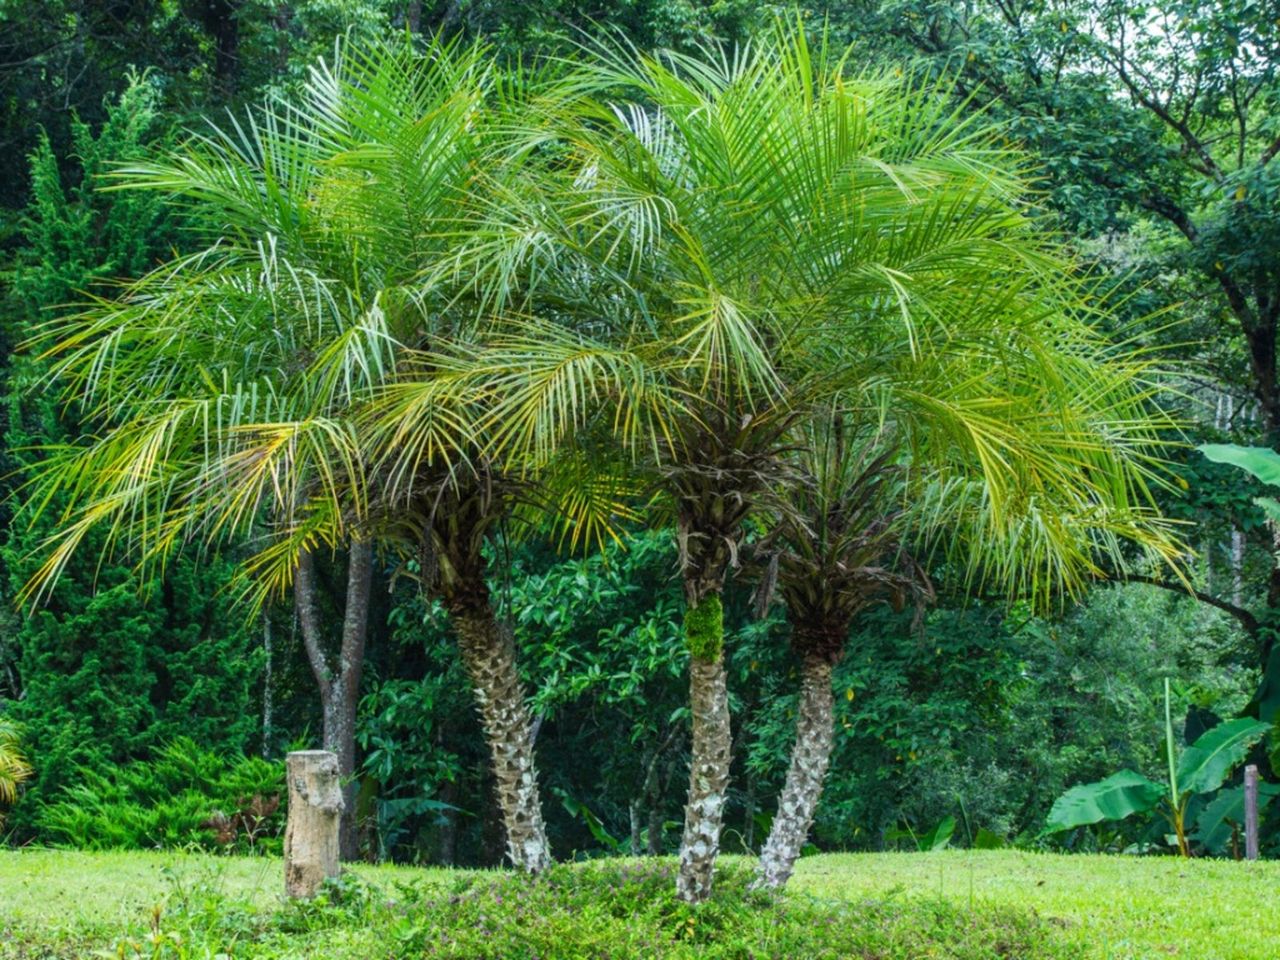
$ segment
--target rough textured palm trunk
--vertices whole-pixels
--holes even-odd
[[[832,666],[829,660],[820,656],[805,657],[795,740],[789,770],[772,826],[758,863],[755,886],[780,890],[789,879],[811,827],[830,757],[833,739],[833,717]]]
[[[536,873],[550,867],[551,857],[541,810],[533,748],[532,725],[516,667],[514,643],[510,630],[498,622],[489,603],[452,610],[462,660],[471,680],[491,754],[498,801],[505,826],[508,856],[517,868]]]
[[[692,902],[705,901],[711,893],[714,864],[718,852],[731,758],[731,737],[726,675],[723,657],[723,625],[717,615],[715,625],[716,637],[693,638],[687,615],[686,624],[691,650],[690,675],[690,696],[692,719],[692,742],[690,764],[690,780],[681,845],[677,892],[681,899]],[[719,610],[719,594],[714,594],[701,602],[713,600]]]

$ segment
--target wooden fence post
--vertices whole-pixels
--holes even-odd
[[[328,751],[295,751],[288,754],[286,760],[288,803],[284,847],[286,895],[293,898],[313,898],[325,880],[339,876],[339,827],[344,805],[336,755]]]
[[[1246,860],[1255,860],[1259,859],[1259,819],[1258,815],[1259,785],[1258,766],[1251,764],[1245,767],[1244,778],[1244,807]]]

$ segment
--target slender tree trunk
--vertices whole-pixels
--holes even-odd
[[[264,658],[262,732],[262,757],[269,760],[273,736],[273,662],[272,627],[269,610],[263,610],[263,636]]]
[[[421,28],[422,10],[422,4],[421,0],[409,0],[405,5],[405,23],[407,31],[411,34],[415,35],[420,32]]]
[[[682,900],[699,903],[710,897],[715,859],[718,854],[731,757],[731,736],[726,674],[723,657],[723,623],[720,596],[717,592],[705,595],[696,606],[689,607],[685,616],[686,639],[690,647],[690,696],[692,720],[692,737],[689,790],[685,810],[685,821],[681,844],[677,893]]]
[[[349,550],[348,578],[337,686],[340,690],[340,708],[335,719],[335,751],[338,756],[346,809],[342,822],[341,853],[344,860],[355,860],[359,857],[358,810],[356,802],[358,787],[355,777],[355,729],[367,636],[372,583],[372,544],[366,540],[352,540]]]
[[[648,819],[647,855],[655,857],[661,856],[663,852],[664,819],[662,809],[655,805],[649,808]]]
[[[664,766],[664,772],[660,772],[660,766],[668,754],[674,742],[681,733],[682,729],[681,725],[671,725],[663,738],[655,748],[645,768],[645,775],[641,790],[644,804],[648,806],[648,824],[647,853],[651,856],[660,856],[663,848],[663,831],[664,819],[662,806],[663,788],[670,780],[672,762],[668,759]]]
[[[639,797],[632,797],[628,803],[630,835],[629,851],[632,857],[640,857],[643,853],[643,800]]]
[[[295,599],[308,658],[320,692],[322,712],[322,745],[338,757],[339,774],[345,805],[340,826],[340,849],[343,860],[356,860],[359,854],[356,818],[355,748],[354,735],[361,677],[367,641],[367,628],[372,576],[372,547],[368,541],[353,540],[348,551],[348,573],[341,643],[336,670],[324,653],[323,634],[316,608],[314,562],[309,552],[301,555],[295,581]]]
[[[811,826],[829,762],[833,740],[832,664],[826,657],[811,655],[805,658],[802,670],[803,679],[796,725],[796,737],[789,770],[772,826],[758,863],[755,886],[773,889],[781,889],[790,877]]]
[[[506,831],[507,852],[512,864],[521,869],[536,874],[552,864],[541,810],[533,749],[532,726],[515,662],[514,640],[509,629],[497,621],[487,597],[482,601],[451,609],[464,666],[472,683],[492,759],[498,801]]]
[[[445,866],[451,866],[456,862],[457,830],[457,810],[453,809],[443,810],[443,822],[440,827],[439,838],[439,862]],[[452,806],[456,806],[458,787],[455,781],[448,781],[440,788],[439,795],[440,800]]]
[[[655,779],[650,794],[648,853],[652,856],[659,856],[663,854],[665,845],[665,811],[663,801],[675,775],[677,764],[677,756],[672,752],[667,757],[663,765],[662,773]],[[676,728],[676,733],[680,733],[680,728]]]
[[[240,36],[238,15],[243,0],[206,0],[202,13],[203,23],[213,42],[215,57],[213,67],[214,78],[219,91],[226,96],[232,96],[236,93],[239,65],[239,52]]]

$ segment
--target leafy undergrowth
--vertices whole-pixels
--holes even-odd
[[[213,879],[175,882],[161,904],[136,913],[123,930],[63,931],[54,942],[36,930],[20,927],[0,935],[0,957],[109,956],[126,958],[283,957],[331,958],[422,957],[480,960],[624,960],[628,958],[742,958],[858,958],[892,960],[921,958],[1055,960],[1082,955],[1062,941],[1055,926],[1030,911],[987,904],[963,905],[928,899],[828,900],[797,893],[778,898],[747,890],[748,873],[739,866],[720,871],[713,900],[695,908],[674,898],[674,867],[669,861],[613,861],[557,867],[537,880],[496,873],[460,874],[449,885],[389,878],[385,883],[351,874],[328,887],[314,902],[265,905],[229,892]]]

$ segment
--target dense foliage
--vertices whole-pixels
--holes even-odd
[[[52,842],[81,849],[137,849],[199,847],[236,852],[279,852],[282,829],[284,780],[282,764],[247,756],[230,760],[202,748],[189,738],[180,736],[154,751],[154,760],[122,763],[103,775],[87,767],[76,772],[75,783],[38,811],[37,830]]]
[[[96,846],[219,845],[260,848],[257,820],[274,836],[275,758],[293,741],[318,742],[324,722],[299,625],[286,602],[247,619],[229,589],[238,543],[138,573],[125,550],[99,564],[92,549],[74,559],[44,606],[16,603],[57,523],[51,510],[31,524],[13,470],[41,462],[41,447],[97,433],[104,425],[47,390],[48,360],[15,348],[87,291],[112,298],[115,279],[136,277],[222,227],[151,192],[106,190],[116,165],[158,159],[200,115],[298,89],[340,32],[372,39],[403,31],[484,37],[512,58],[565,47],[569,30],[603,21],[639,44],[686,45],[700,35],[736,43],[769,18],[765,7],[743,3],[544,4],[298,3],[60,3],[33,19],[29,3],[0,2],[3,157],[4,369],[0,523],[0,721],[35,769],[5,826],[13,840]],[[954,816],[953,842],[1059,843],[1085,849],[1165,848],[1159,819],[1041,838],[1052,801],[1070,787],[1127,767],[1160,778],[1164,677],[1173,677],[1179,734],[1188,744],[1214,719],[1252,712],[1280,687],[1280,655],[1270,613],[1280,602],[1267,523],[1243,477],[1178,450],[1178,482],[1156,492],[1168,512],[1189,521],[1201,604],[1153,570],[1138,573],[1156,585],[1096,585],[1050,609],[944,592],[928,614],[879,609],[860,615],[834,674],[836,743],[812,839],[823,850],[908,845]],[[1190,42],[1162,14],[1102,4],[979,4],[963,15],[943,4],[895,2],[832,6],[831,29],[892,62],[956,76],[956,100],[984,109],[1043,162],[1048,193],[1043,211],[1093,265],[1102,284],[1124,292],[1113,335],[1187,359],[1178,400],[1196,438],[1274,444],[1280,418],[1274,351],[1277,322],[1276,28],[1250,5],[1189,2],[1175,16],[1195,25]],[[679,540],[670,529],[624,532],[621,542],[584,556],[558,536],[519,539],[504,524],[484,548],[495,610],[509,622],[530,707],[551,846],[561,857],[674,850],[690,747],[686,673],[694,636],[724,647],[733,725],[725,849],[759,850],[788,767],[800,669],[783,609],[754,610],[759,565],[732,572],[723,597],[684,612]],[[424,558],[384,553],[375,562],[370,635],[356,723],[359,838],[366,855],[432,863],[498,864],[505,843],[482,738],[445,605],[421,590]],[[317,608],[337,621],[343,608],[343,550],[317,563]],[[557,911],[581,892],[577,874],[556,874],[546,887]],[[943,911],[911,935],[951,937],[966,921]],[[769,935],[804,939],[814,906],[795,905],[797,919]],[[1274,732],[1251,756],[1272,780],[1280,735]],[[748,902],[736,876],[726,894],[725,930]],[[1186,41],[1197,47],[1193,79],[1168,69]],[[1279,804],[1272,804],[1263,850],[1280,853]],[[1136,23],[1159,26],[1171,40],[1129,43]],[[1018,942],[1025,918],[996,918]],[[881,918],[900,933],[922,918]],[[367,252],[356,250],[350,271],[370,270]],[[610,923],[608,905],[577,924]]]

